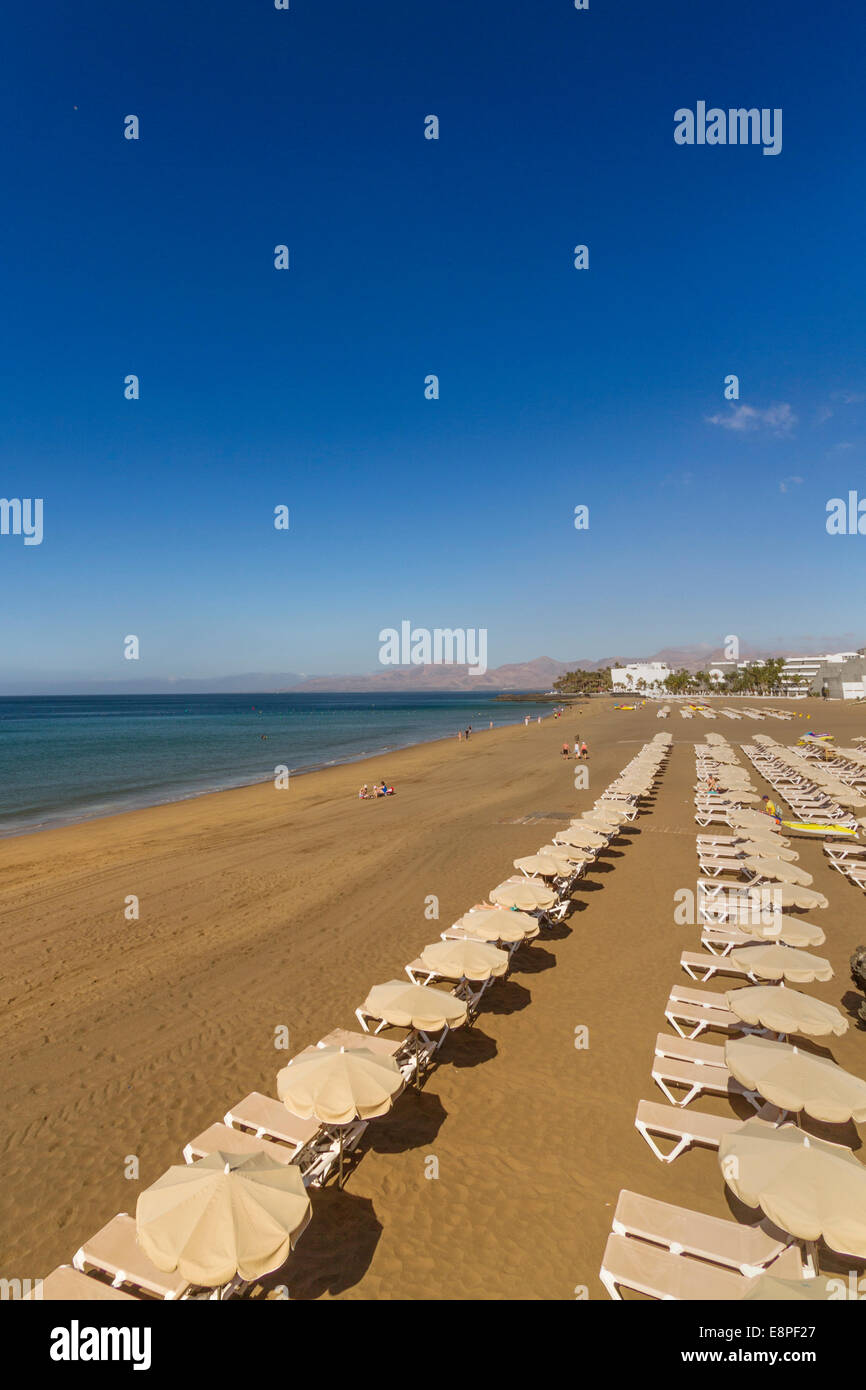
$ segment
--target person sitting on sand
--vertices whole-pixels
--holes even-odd
[[[365,783],[361,788],[358,794],[359,799],[370,799],[370,793],[367,785]]]

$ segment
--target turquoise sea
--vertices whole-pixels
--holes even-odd
[[[500,701],[463,694],[437,692],[409,697],[400,693],[354,694],[348,693],[292,694],[0,697],[0,837],[271,779],[280,763],[296,773],[376,755],[381,758],[374,775],[388,780],[388,751],[452,735],[469,724],[479,733],[487,727],[520,722],[527,715],[550,714],[550,704]]]

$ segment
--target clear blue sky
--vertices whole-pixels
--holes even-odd
[[[147,5],[48,2],[6,13],[2,125],[0,496],[45,498],[44,544],[0,536],[1,678],[196,676],[246,671],[356,672],[376,667],[379,628],[400,625],[487,627],[490,666],[543,654],[567,659],[723,639],[783,644],[863,631],[864,537],[825,534],[825,501],[865,485],[866,366],[863,58],[866,18],[849,0],[706,4],[596,0],[582,13],[568,0],[293,0],[287,13],[265,0],[150,0]],[[707,105],[783,108],[783,152],[674,144],[674,110]],[[143,657],[132,673],[120,646],[127,632],[140,635]],[[740,402],[723,401],[725,374],[740,376]],[[276,504],[291,507],[291,531],[272,529]],[[572,268],[574,244],[590,245],[590,270]],[[590,505],[590,531],[574,531],[575,504]],[[273,269],[276,244],[290,245],[291,270]],[[141,400],[123,400],[126,374],[140,376]],[[440,375],[441,399],[424,400],[426,374]],[[125,115],[139,115],[141,139],[123,139]],[[427,114],[441,119],[439,142],[423,139]]]

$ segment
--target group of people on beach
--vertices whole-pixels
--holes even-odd
[[[371,791],[366,783],[359,789],[358,799],[372,799],[395,794],[395,790],[393,786],[390,788],[384,780],[381,784],[374,784]]]
[[[589,756],[588,747],[585,741],[581,741],[577,736],[574,742],[574,756],[575,760],[588,760]],[[570,748],[568,742],[564,742],[562,746],[562,757],[566,759],[570,758]]]

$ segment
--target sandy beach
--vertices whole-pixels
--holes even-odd
[[[667,729],[676,741],[655,798],[622,846],[607,850],[576,889],[573,915],[516,955],[510,980],[489,990],[475,1027],[452,1035],[420,1094],[406,1093],[388,1118],[372,1122],[346,1188],[313,1192],[313,1220],[282,1276],[293,1298],[420,1299],[540,1299],[607,1298],[597,1276],[618,1193],[624,1187],[720,1216],[736,1213],[711,1152],[690,1152],[669,1167],[659,1163],[633,1127],[639,1099],[663,1100],[650,1078],[653,1047],[682,950],[700,948],[697,927],[673,925],[674,892],[695,884],[694,744],[714,729],[736,745],[761,731],[790,744],[807,728],[829,729],[842,744],[866,728],[863,708],[809,699],[790,706],[810,720],[715,721],[656,718],[656,705],[623,712],[600,700],[551,720],[430,744],[293,779],[287,791],[259,785],[0,842],[0,902],[5,1125],[0,1160],[0,1275],[33,1278],[70,1259],[80,1243],[119,1211],[134,1211],[137,1193],[180,1157],[182,1145],[252,1089],[270,1092],[287,1054],[274,1048],[275,1028],[289,1028],[292,1055],[336,1026],[355,1027],[354,1010],[374,983],[397,977],[419,950],[512,871],[512,859],[531,852],[594,800],[646,740]],[[806,990],[854,1014],[847,958],[866,937],[863,894],[828,867],[819,841],[797,841],[801,863],[831,906],[811,916],[825,931],[835,979]],[[590,744],[590,789],[577,792],[559,746],[579,732]],[[853,1026],[831,1049],[840,1065],[866,1076],[866,1034]],[[395,797],[360,803],[358,786],[384,777],[397,788]],[[699,1108],[730,1114],[727,1101],[702,1098]],[[131,1154],[140,1161],[140,1181],[123,1176]],[[141,902],[138,921],[124,917],[130,894]],[[589,1049],[573,1045],[578,1026],[589,1027]],[[438,899],[438,920],[424,917],[430,894]],[[430,1155],[438,1159],[438,1179],[425,1177]],[[701,987],[724,992],[724,979]]]

